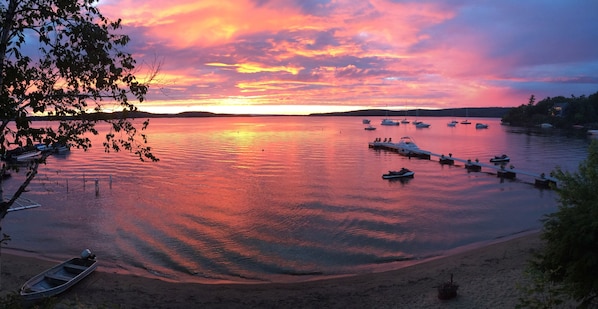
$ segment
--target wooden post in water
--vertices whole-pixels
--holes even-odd
[[[68,179],[66,179],[66,192],[68,193],[69,192],[69,188]]]
[[[109,188],[112,189],[112,175],[110,175],[109,178]]]
[[[95,182],[95,195],[98,196],[99,196],[99,181],[96,177]]]

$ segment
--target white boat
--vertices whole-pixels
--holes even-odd
[[[408,169],[404,168],[403,168],[399,171],[390,171],[386,174],[383,174],[382,177],[383,179],[387,179],[406,178],[411,178],[414,176],[414,172]]]
[[[587,130],[587,134],[590,135],[594,136],[598,135],[598,130]]]
[[[407,136],[403,136],[405,137],[401,137],[400,141],[397,143],[395,145],[399,153],[404,155],[417,154],[418,154],[422,152],[411,137]]]
[[[410,121],[405,118],[402,120],[401,119],[401,123],[406,124],[408,124]]]
[[[41,158],[42,154],[42,152],[38,150],[34,150],[32,151],[28,151],[21,154],[15,156],[14,159],[18,162],[24,162],[31,161],[35,159]]]
[[[545,129],[552,128],[553,126],[552,124],[548,123],[543,123],[539,125],[539,127]]]
[[[370,124],[370,120],[368,119],[363,119],[362,122],[364,124]]]
[[[426,128],[430,127],[430,124],[424,123],[425,122],[420,122],[416,124],[416,128]]]
[[[401,123],[396,121],[386,118],[381,121],[381,125],[393,126],[397,126]]]
[[[488,128],[488,125],[483,123],[476,123],[476,129],[483,129]]]
[[[489,162],[496,163],[509,162],[510,160],[510,158],[505,154],[499,156],[495,156],[489,160],[491,161]]]
[[[454,120],[453,120],[446,125],[450,127],[455,127],[458,123],[458,121]]]
[[[376,130],[376,127],[375,127],[371,125],[368,126],[363,129],[366,130]]]
[[[82,252],[81,257],[75,257],[53,267],[35,276],[27,281],[20,289],[20,294],[25,301],[36,301],[62,293],[92,273],[97,267],[97,260],[88,248]]]

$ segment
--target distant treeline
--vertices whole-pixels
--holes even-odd
[[[558,128],[583,127],[587,129],[598,129],[598,92],[587,97],[583,95],[579,97],[572,96],[568,97],[561,96],[550,98],[546,98],[536,103],[536,99],[533,94],[527,103],[515,108],[507,107],[500,107],[454,108],[434,110],[424,109],[400,110],[374,109],[325,113],[315,113],[307,116],[348,116],[371,117],[390,117],[397,118],[422,116],[433,117],[442,117],[501,118],[502,123],[514,126],[529,127],[537,126],[544,123],[548,123]],[[272,115],[246,114],[242,115],[234,114],[219,114],[207,112],[186,112],[175,114],[158,114],[135,111],[112,113],[90,113],[77,118],[82,118],[99,120],[106,119],[131,118],[181,118],[204,117],[230,117],[289,116],[287,115]],[[32,120],[46,120],[67,119],[67,117],[33,117]]]
[[[481,117],[501,118],[512,108],[500,107],[491,107],[489,108],[460,108],[436,110],[430,110],[424,109],[397,111],[381,109],[375,109],[327,113],[315,113],[307,116],[359,116],[363,117],[367,116],[396,117],[434,116],[443,117],[470,117],[474,118]],[[288,115],[270,115],[248,114],[220,114],[208,112],[186,112],[174,114],[159,114],[137,111],[129,111],[125,112],[103,113],[93,113],[85,114],[75,119],[90,119],[97,120],[127,118],[183,118],[206,117],[249,117],[272,116],[290,116]],[[32,117],[32,120],[46,120],[73,119],[76,117],[57,116],[39,116],[37,117]]]
[[[537,126],[543,123],[548,123],[557,128],[562,128],[583,127],[587,129],[598,129],[598,92],[587,97],[584,95],[578,97],[574,96],[568,97],[559,96],[555,97],[548,97],[536,103],[536,99],[533,94],[527,103],[515,108],[511,108],[502,118],[502,122],[513,126],[530,127]]]
[[[468,117],[477,118],[481,117],[490,118],[501,118],[512,108],[506,107],[479,107],[477,108],[455,108],[434,110],[424,109],[418,109],[398,111],[393,110],[377,109],[359,110],[355,111],[312,114],[310,116],[364,116],[399,117],[413,117],[417,116],[440,117]]]

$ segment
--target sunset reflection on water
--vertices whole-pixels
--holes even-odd
[[[33,252],[50,259],[60,260],[89,247],[100,257],[101,267],[108,270],[179,281],[221,281],[254,282],[307,280],[332,275],[366,272],[402,267],[406,260],[426,258],[456,247],[490,240],[538,227],[540,217],[556,208],[555,192],[533,187],[533,178],[522,176],[514,181],[501,181],[492,169],[469,174],[460,162],[454,166],[440,165],[437,160],[410,159],[391,152],[369,149],[367,144],[375,138],[411,136],[422,149],[466,159],[479,159],[483,163],[496,154],[508,153],[512,159],[511,164],[534,173],[548,172],[557,165],[570,170],[585,158],[588,141],[583,138],[568,138],[557,134],[513,132],[511,128],[500,125],[497,119],[482,120],[490,125],[488,129],[475,129],[475,124],[446,127],[446,118],[428,118],[431,128],[417,129],[411,124],[390,127],[378,126],[379,120],[372,119],[378,128],[374,131],[365,131],[358,117],[235,117],[225,118],[151,119],[148,133],[151,146],[160,161],[156,163],[141,163],[128,153],[106,154],[99,144],[88,152],[75,150],[63,157],[51,157],[32,184],[27,196],[43,204],[42,208],[9,214],[3,230],[13,237],[8,247]],[[382,173],[402,167],[415,171],[415,177],[407,182],[381,180]],[[95,196],[94,179],[100,182],[100,194]],[[13,186],[23,175],[14,175]]]

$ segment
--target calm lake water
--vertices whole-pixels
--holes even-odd
[[[10,213],[3,222],[3,231],[12,237],[8,248],[60,261],[89,248],[98,255],[101,269],[183,282],[288,282],[400,268],[413,261],[441,255],[455,248],[477,244],[539,228],[541,216],[556,210],[556,192],[533,187],[534,178],[522,175],[515,180],[501,180],[492,169],[469,173],[459,162],[454,166],[440,165],[437,158],[425,160],[404,157],[395,153],[368,148],[368,143],[376,138],[411,136],[421,149],[484,162],[494,155],[508,153],[515,168],[535,173],[548,173],[557,166],[573,171],[586,156],[589,140],[584,136],[573,137],[551,130],[527,130],[499,125],[499,119],[469,119],[475,124],[447,127],[448,118],[419,118],[431,124],[430,128],[420,129],[409,123],[395,127],[379,126],[381,117],[370,117],[376,131],[365,131],[359,117],[263,117],[156,119],[150,120],[149,141],[161,162],[142,163],[129,153],[105,154],[99,142],[88,152],[74,149],[67,155],[50,157],[25,196],[43,204],[40,208]],[[415,172],[415,177],[407,182],[382,180],[381,175],[389,170],[407,167]],[[13,188],[24,175],[15,175],[4,184]],[[489,129],[475,129],[477,121],[488,123]],[[95,179],[99,182],[99,196],[95,192]]]

